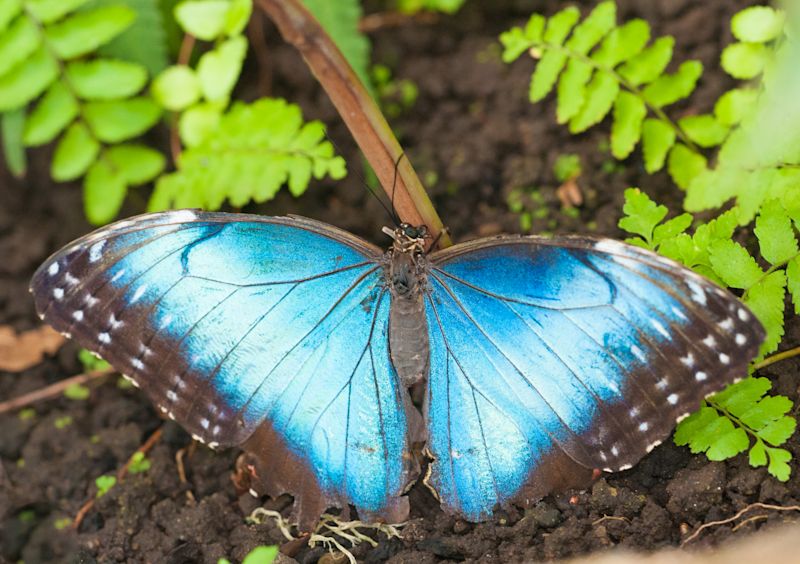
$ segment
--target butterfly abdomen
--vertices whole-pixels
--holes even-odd
[[[391,358],[394,367],[405,386],[409,386],[421,380],[427,376],[429,364],[429,341],[424,302],[425,272],[425,259],[423,255],[397,251],[391,257],[388,267],[388,282],[392,295],[389,333]]]

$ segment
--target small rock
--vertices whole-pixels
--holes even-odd
[[[537,525],[547,528],[552,528],[558,525],[562,520],[562,516],[560,511],[546,502],[540,502],[525,512],[526,516],[532,518]]]
[[[618,492],[616,488],[610,486],[604,478],[599,480],[593,485],[590,503],[593,509],[598,512],[604,514],[613,514],[618,503]]]

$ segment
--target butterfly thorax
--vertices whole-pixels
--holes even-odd
[[[391,294],[390,333],[390,349],[392,362],[398,374],[405,385],[410,385],[426,377],[429,364],[429,346],[424,297],[427,284],[427,271],[428,267],[425,251],[425,241],[427,234],[425,227],[415,227],[402,223],[398,228],[391,230],[385,227],[384,232],[392,237],[393,245],[386,253],[386,284]]]

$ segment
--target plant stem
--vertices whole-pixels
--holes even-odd
[[[3,413],[30,405],[30,404],[55,397],[60,395],[69,387],[73,385],[81,385],[93,380],[110,374],[114,371],[110,370],[100,370],[74,376],[57,382],[53,384],[4,402],[0,403],[0,413]]]
[[[446,247],[452,245],[449,236],[443,229],[442,223],[412,166],[407,158],[401,158],[404,153],[387,122],[376,104],[330,37],[299,0],[258,0],[259,6],[275,23],[284,39],[297,48],[337,109],[376,174],[402,221],[415,225],[426,225],[433,241],[439,238],[439,247]]]
[[[754,370],[759,370],[778,362],[800,355],[800,346],[778,353],[772,355],[755,364],[753,367]]]

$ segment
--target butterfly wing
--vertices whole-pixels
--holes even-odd
[[[415,474],[408,432],[417,416],[391,367],[387,343],[389,296],[385,290],[379,250],[353,236],[325,224],[299,218],[268,218],[236,214],[204,213],[185,210],[143,216],[118,223],[87,236],[52,256],[35,274],[32,285],[37,310],[46,321],[105,359],[140,386],[161,410],[212,447],[242,444],[256,456],[256,483],[273,495],[287,491],[297,496],[301,522],[308,527],[327,506],[353,504],[365,515],[395,519],[407,512],[407,501],[398,497]]]
[[[445,508],[477,521],[489,517],[497,504],[534,502],[553,489],[585,481],[593,467],[611,471],[628,468],[667,436],[678,418],[698,408],[702,399],[742,376],[764,337],[763,328],[735,297],[678,264],[641,249],[613,241],[576,238],[498,238],[463,244],[432,255],[426,311],[431,341],[431,371],[425,410],[429,450],[433,460],[427,482],[435,489]]]

